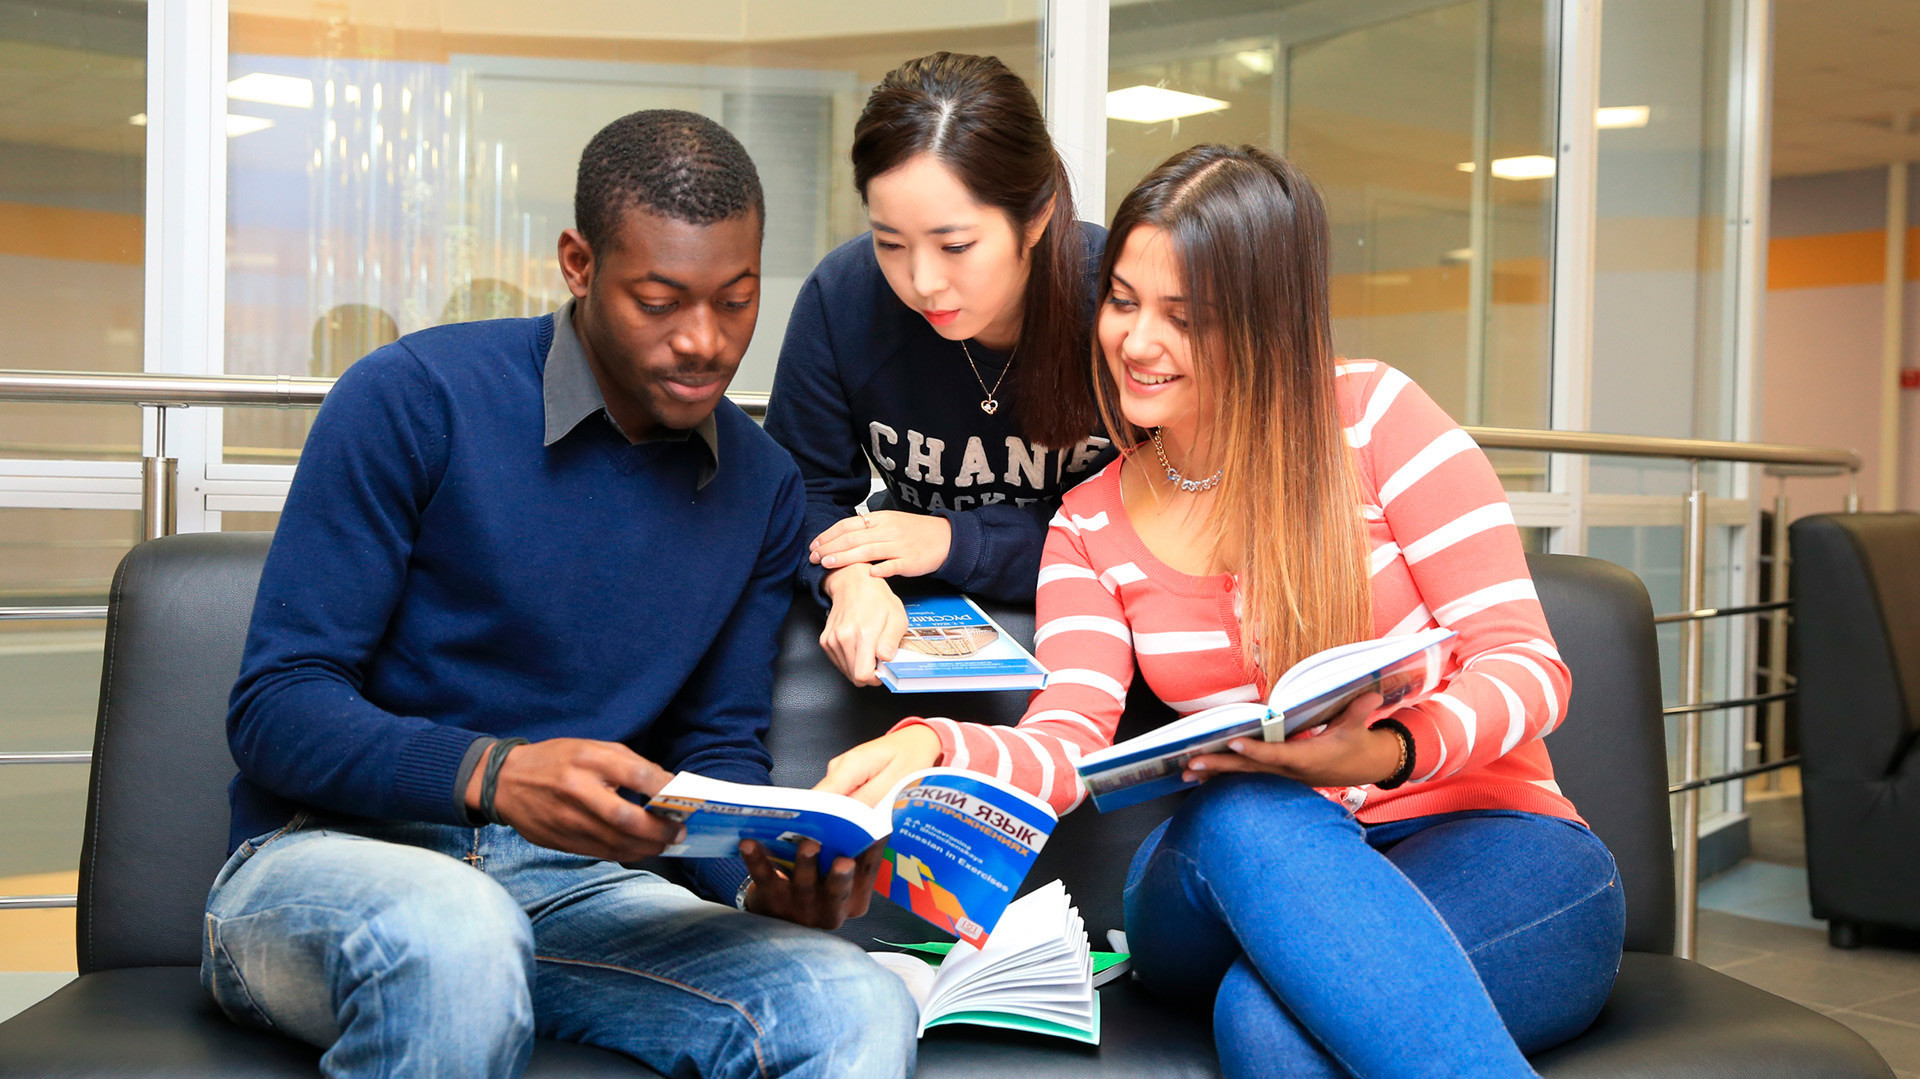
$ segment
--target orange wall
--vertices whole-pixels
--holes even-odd
[[[1768,286],[1770,290],[1870,285],[1879,286],[1884,282],[1886,233],[1885,229],[1773,238],[1768,247]],[[1908,229],[1905,256],[1905,279],[1911,281],[1920,280],[1920,226]]]

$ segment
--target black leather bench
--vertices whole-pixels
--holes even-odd
[[[239,1028],[223,1020],[199,988],[197,970],[204,894],[224,856],[227,815],[225,786],[234,769],[225,745],[223,719],[267,542],[265,535],[186,535],[143,544],[130,553],[115,578],[80,880],[77,981],[0,1026],[0,1076],[278,1077],[315,1075],[318,1051],[276,1035]],[[1892,1074],[1866,1042],[1833,1020],[1672,955],[1672,877],[1658,677],[1650,608],[1640,583],[1620,568],[1589,559],[1536,555],[1531,565],[1575,687],[1568,721],[1549,739],[1561,785],[1616,852],[1628,900],[1627,952],[1613,996],[1591,1031],[1535,1060],[1546,1077],[1747,1077],[1862,1079]],[[1124,981],[1103,989],[1104,1043],[1096,1050],[994,1032],[947,1027],[922,1044],[921,1076],[1218,1076],[1207,1019],[1161,1005]],[[786,624],[772,738],[778,782],[810,784],[840,749],[887,729],[906,709],[1009,722],[1023,703],[1019,694],[903,698],[847,685],[818,651],[819,614],[802,602]],[[1098,943],[1120,922],[1120,883],[1134,846],[1177,802],[1167,799],[1104,816],[1085,809],[1062,821],[1028,883],[1064,878]],[[646,1076],[654,1073],[612,1053],[543,1040],[535,1050],[529,1076]],[[860,942],[928,937],[923,924],[880,900],[873,913],[841,931]],[[1159,705],[1136,693],[1123,730],[1145,728],[1166,718]],[[1031,612],[995,610],[1009,630],[1030,640]]]

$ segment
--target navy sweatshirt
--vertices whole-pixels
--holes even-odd
[[[960,344],[941,337],[919,312],[905,305],[886,282],[867,233],[831,251],[805,281],[789,319],[770,400],[765,430],[792,454],[806,483],[806,541],[850,515],[870,491],[870,464],[887,486],[890,508],[935,513],[949,520],[952,531],[949,555],[933,576],[960,590],[1009,601],[1032,600],[1047,526],[1063,492],[1105,465],[1113,453],[1107,439],[1095,436],[1061,450],[1029,445],[1020,433],[1020,403],[1004,384],[996,395],[1001,407],[991,416],[980,408],[984,394]],[[1091,312],[1105,229],[1082,222]],[[981,378],[992,388],[1006,367],[1008,355],[968,343]],[[802,560],[800,576],[824,606],[824,568]]]
[[[789,457],[732,403],[717,409],[717,470],[703,487],[700,474],[715,461],[701,440],[629,442],[604,416],[583,420],[550,446],[544,445],[542,376],[555,326],[551,316],[438,327],[409,335],[352,365],[328,396],[306,442],[265,567],[227,725],[239,775],[231,787],[231,844],[281,826],[304,807],[365,818],[467,824],[455,785],[463,756],[478,736],[575,737],[624,743],[664,767],[745,783],[768,783],[770,760],[765,746],[778,630],[791,600],[793,568],[803,556],[801,481]],[[730,902],[745,867],[724,858],[690,866],[703,892]]]

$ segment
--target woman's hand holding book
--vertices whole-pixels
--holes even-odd
[[[899,729],[855,747],[830,761],[827,774],[813,789],[848,795],[872,806],[906,775],[938,764],[942,749],[938,735],[929,727],[916,724]]]
[[[1385,781],[1394,775],[1402,762],[1400,736],[1388,728],[1370,724],[1391,712],[1381,708],[1383,698],[1377,693],[1369,693],[1355,699],[1340,715],[1320,729],[1279,742],[1264,742],[1257,738],[1241,738],[1230,744],[1231,752],[1200,755],[1189,761],[1182,779],[1188,782],[1204,780],[1215,775],[1239,772],[1264,772],[1286,776],[1315,787],[1361,786]]]

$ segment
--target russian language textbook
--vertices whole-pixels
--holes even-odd
[[[1265,702],[1231,703],[1197,712],[1149,732],[1086,755],[1075,768],[1098,809],[1104,813],[1192,786],[1181,779],[1188,761],[1195,756],[1224,751],[1233,739],[1258,736],[1266,741],[1280,741],[1298,732],[1330,722],[1356,698],[1368,692],[1380,692],[1386,706],[1432,691],[1438,685],[1455,631],[1438,627],[1412,634],[1329,648],[1297,663],[1277,681]]]
[[[904,601],[909,626],[894,659],[879,664],[878,676],[895,693],[958,691],[1032,690],[1043,688],[1048,671],[1024,648],[967,597],[954,595],[913,598]]]
[[[976,948],[985,945],[1058,820],[1048,804],[981,774],[936,767],[906,776],[872,808],[851,797],[821,791],[731,783],[680,772],[648,802],[648,811],[686,826],[684,838],[661,853],[669,857],[700,858],[733,856],[743,838],[760,841],[775,860],[791,864],[803,839],[818,840],[823,865],[842,855],[856,857],[883,838],[888,844],[873,890]]]
[[[901,977],[920,1010],[919,1034],[943,1024],[970,1024],[1052,1035],[1095,1045],[1100,1041],[1100,1011],[1095,979],[1097,967],[1082,920],[1062,882],[1056,880],[1011,903],[991,940],[980,948],[963,941],[953,944],[935,966],[912,952],[923,952],[937,946],[910,946],[911,952],[872,952],[874,960]],[[1111,956],[1105,966],[1125,957]]]

